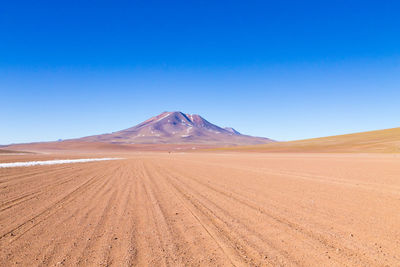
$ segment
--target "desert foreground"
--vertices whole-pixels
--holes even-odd
[[[124,158],[119,160],[28,167],[0,168],[0,266],[198,266],[400,266],[400,154],[336,154],[264,153],[183,153],[147,152],[104,156]],[[54,159],[82,158],[82,155],[26,155],[0,155],[0,162],[9,162]]]

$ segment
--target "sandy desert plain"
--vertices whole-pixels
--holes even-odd
[[[297,152],[274,153],[249,149],[237,150],[168,151],[104,150],[93,152],[56,151],[43,153],[16,154],[12,151],[1,152],[0,163],[40,160],[115,157],[122,159],[96,162],[8,168],[0,168],[0,266],[237,266],[400,266],[400,153],[365,153],[361,150],[350,153],[302,152],[297,148]],[[13,151],[19,147],[4,148]]]

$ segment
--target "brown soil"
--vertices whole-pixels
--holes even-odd
[[[400,156],[393,154],[382,155],[378,154],[268,154],[246,153],[223,154],[201,153],[159,153],[125,154],[123,160],[18,168],[0,168],[0,266],[109,266],[194,266],[198,265],[229,266],[400,266]],[[22,159],[35,160],[34,155],[23,155]],[[52,155],[39,155],[36,159],[50,159]],[[1,161],[9,161],[14,158],[3,156]]]
[[[18,153],[22,153],[24,152],[18,151],[14,151],[10,150],[0,149],[0,155],[5,154],[13,154]]]
[[[193,144],[119,144],[100,142],[71,141],[62,141],[60,142],[45,142],[21,144],[16,144],[7,146],[6,149],[10,149],[20,151],[25,151],[43,153],[114,153],[127,153],[141,151],[139,152],[148,151],[174,151],[178,152],[183,151],[188,151],[218,147],[215,145]]]

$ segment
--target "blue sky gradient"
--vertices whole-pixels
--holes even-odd
[[[282,140],[291,140],[395,127],[400,126],[400,19],[398,15],[400,4],[395,1],[300,1],[213,1],[9,1],[0,7],[0,75],[1,119],[0,144],[64,139],[115,131],[132,126],[163,111],[178,110],[189,113],[196,113],[221,126],[231,126],[244,133]]]

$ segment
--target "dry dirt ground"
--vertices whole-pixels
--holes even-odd
[[[400,154],[267,154],[245,153],[160,153],[124,154],[124,160],[0,169],[0,266],[173,266],[343,266],[400,266]],[[19,161],[35,159],[34,155],[13,156],[12,160],[19,156]],[[5,156],[1,156],[0,162],[11,161]],[[38,159],[55,158],[49,155]]]

